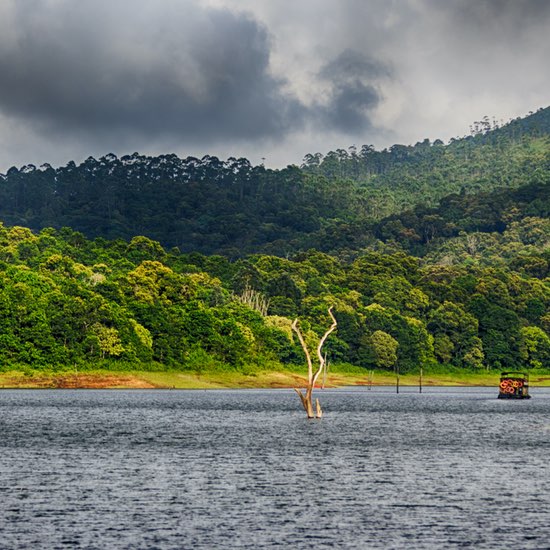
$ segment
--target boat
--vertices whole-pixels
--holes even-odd
[[[532,395],[529,395],[529,377],[528,373],[519,371],[508,371],[501,373],[498,398],[501,399],[530,399]]]

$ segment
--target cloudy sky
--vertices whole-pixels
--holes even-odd
[[[244,156],[273,167],[300,162],[306,153],[372,143],[379,149],[394,143],[414,143],[425,138],[445,140],[466,134],[470,124],[486,115],[503,121],[550,105],[550,0],[0,0],[0,171],[27,163],[58,165],[112,152],[119,155],[137,151],[146,154],[175,152],[181,156],[193,155]]]

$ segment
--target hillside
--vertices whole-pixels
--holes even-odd
[[[339,331],[327,341],[327,351],[332,363],[350,363],[364,368],[416,372],[419,366],[465,369],[537,368],[550,362],[550,288],[547,277],[548,255],[546,251],[546,269],[527,269],[521,262],[489,267],[466,262],[456,265],[428,264],[403,253],[365,253],[353,261],[344,261],[313,250],[288,259],[260,254],[235,261],[222,257],[163,250],[159,243],[138,236],[129,241],[86,240],[82,234],[68,230],[43,229],[38,235],[23,227],[1,227],[0,236],[0,369],[59,371],[70,369],[155,370],[237,370],[242,372],[304,364],[303,354],[290,329],[291,320],[298,317],[308,340],[312,341],[327,328],[327,307],[333,304]],[[515,244],[515,258],[520,258],[524,245]]]
[[[393,242],[409,251],[422,255],[436,247],[447,239],[452,238],[464,233],[502,233],[526,218],[544,220],[550,218],[550,178],[511,189],[500,189],[468,195],[464,193],[448,195],[441,200],[438,206],[432,208],[421,206],[385,218],[374,226],[374,232],[377,237],[385,242]]]
[[[111,155],[55,169],[50,166],[13,168],[0,180],[0,185],[0,297],[0,369],[56,371],[88,369],[201,372],[205,370],[252,373],[262,369],[298,368],[305,363],[300,345],[292,338],[291,321],[297,316],[310,343],[327,328],[327,308],[333,305],[339,328],[325,346],[332,362],[357,368],[416,372],[420,366],[447,371],[545,367],[550,361],[550,111],[546,109],[500,127],[477,125],[472,135],[447,144],[423,142],[411,147],[396,146],[378,153],[366,147],[362,161],[356,152],[311,156],[304,166],[271,171],[242,159],[156,157]]]
[[[355,149],[306,156],[303,167],[290,166],[279,171],[251,165],[246,159],[231,158],[225,161],[210,156],[181,159],[174,155],[151,157],[134,154],[118,158],[113,155],[56,168],[49,165],[12,168],[0,180],[0,217],[7,225],[21,225],[38,231],[44,227],[70,227],[90,237],[131,239],[134,235],[144,235],[160,242],[167,248],[177,247],[184,252],[220,253],[232,257],[259,252],[282,255],[312,248],[334,253],[344,250],[358,251],[372,246],[376,239],[372,230],[376,222],[417,205],[436,207],[439,200],[451,194],[488,192],[550,181],[550,107],[499,128],[477,126],[472,135],[448,143],[423,141],[413,146],[396,145],[382,152],[365,145],[358,153]],[[377,225],[376,234],[379,239],[382,231]]]
[[[306,156],[302,167],[307,171],[333,180],[344,179],[355,181],[362,191],[363,200],[368,204],[367,217],[378,219],[409,208],[415,205],[436,206],[439,200],[449,194],[486,192],[499,188],[517,187],[534,182],[550,181],[550,106],[526,117],[514,120],[500,127],[486,118],[473,124],[470,135],[453,139],[445,146],[441,140],[431,142],[427,139],[410,146],[396,144],[388,149],[377,151],[371,146],[363,146],[359,151],[353,147],[348,150],[340,149],[330,152],[324,156],[319,153]]]

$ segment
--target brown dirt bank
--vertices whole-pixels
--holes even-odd
[[[247,373],[233,371],[211,372],[168,371],[164,372],[134,371],[130,372],[94,371],[79,373],[42,373],[38,372],[26,373],[14,371],[0,374],[0,389],[22,388],[53,389],[195,389],[247,388],[251,389],[304,387],[307,380],[306,374],[287,371],[266,371]],[[436,374],[426,375],[423,380],[423,386],[482,386],[498,388],[499,373],[484,373]],[[346,386],[367,386],[371,383],[366,375],[333,372],[327,378],[325,387],[330,388]],[[375,372],[372,385],[395,385],[395,376],[387,372]],[[550,386],[550,373],[532,373],[531,378],[531,386]],[[408,374],[401,377],[400,384],[404,386],[418,386],[418,375]]]
[[[149,389],[157,387],[153,384],[136,376],[132,375],[106,374],[102,375],[92,374],[79,374],[39,375],[23,376],[19,373],[3,376],[0,380],[0,388],[67,389],[113,389],[117,388],[142,389]]]

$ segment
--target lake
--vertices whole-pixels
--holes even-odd
[[[307,420],[295,393],[289,390],[166,391],[0,390],[0,548],[180,549],[249,548],[476,548],[542,549],[550,547],[550,389],[532,389],[531,401],[496,400],[497,388],[426,388],[420,396],[415,388],[403,388],[398,396],[389,388],[354,388],[318,391],[325,415],[322,420]]]

